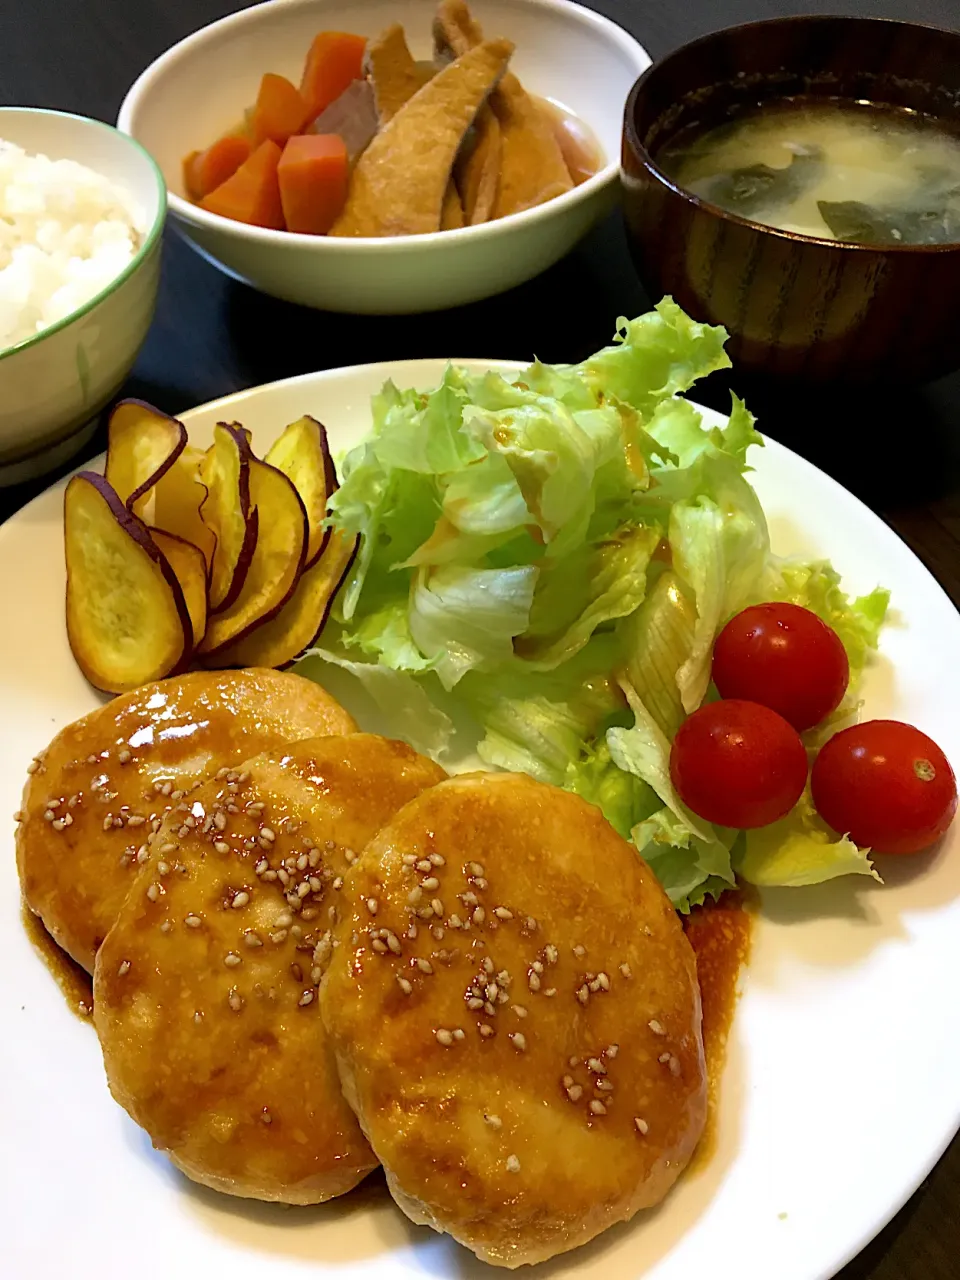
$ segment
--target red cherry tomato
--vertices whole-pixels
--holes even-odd
[[[837,708],[845,694],[849,679],[849,664],[844,647],[836,633],[813,612],[791,603],[766,603],[747,608],[729,621],[716,640],[713,661],[713,679],[722,697],[755,701],[776,711],[799,731],[813,727]]]
[[[779,714],[757,703],[730,699],[703,706],[682,724],[673,742],[670,761],[671,776],[675,789],[686,805],[703,819],[728,827],[749,828],[762,827],[783,817],[799,799],[807,778],[807,756],[798,734]]]
[[[835,735],[822,748],[814,764],[811,777],[812,799],[821,817],[838,833],[847,834],[857,844],[883,854],[915,854],[930,846],[947,830],[957,809],[957,790],[953,770],[939,747],[917,728],[897,721],[875,720],[851,727]]]

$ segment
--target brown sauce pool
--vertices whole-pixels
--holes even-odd
[[[81,1019],[89,1020],[93,1009],[92,982],[91,976],[71,959],[59,946],[48,932],[40,919],[22,901],[21,906],[22,924],[29,940],[53,977],[72,1012]]]
[[[702,1001],[702,1023],[708,1087],[707,1123],[695,1158],[700,1162],[709,1157],[714,1146],[721,1080],[725,1063],[729,1035],[738,1000],[738,982],[741,969],[748,962],[753,915],[742,891],[728,891],[717,902],[694,908],[683,921],[685,933],[695,953]]]

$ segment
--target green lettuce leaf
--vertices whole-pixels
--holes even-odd
[[[568,767],[563,783],[564,787],[599,807],[608,821],[625,839],[631,839],[632,832],[639,824],[659,807],[660,802],[652,788],[635,774],[625,771],[614,764],[607,744],[602,738],[596,745],[587,750],[581,758]]]
[[[451,688],[472,668],[494,669],[511,661],[513,657],[513,639],[526,629],[538,572],[532,565],[499,570],[446,565],[430,571],[421,567],[414,582],[410,605],[409,633],[421,653],[433,660],[433,667],[445,688]]]
[[[723,328],[692,321],[671,298],[664,298],[655,309],[633,320],[618,319],[614,345],[604,349],[584,362],[580,369],[587,384],[606,397],[614,396],[647,414],[653,412],[659,402],[690,388],[694,382],[714,371],[729,367],[730,361],[723,349],[727,334]]]
[[[880,881],[866,850],[861,850],[846,835],[838,838],[819,817],[813,806],[808,789],[792,811],[777,823],[746,832],[742,855],[738,858],[737,871],[745,880],[756,885],[797,887],[817,884],[848,874],[866,875]]]
[[[323,684],[336,696],[343,694],[348,701],[354,702],[354,692],[350,688],[350,680],[356,682],[372,703],[379,722],[379,731],[390,737],[406,740],[417,751],[439,762],[447,755],[454,729],[453,722],[437,705],[420,682],[412,676],[375,662],[357,662],[331,650],[319,647],[307,651],[294,667],[295,673]]]

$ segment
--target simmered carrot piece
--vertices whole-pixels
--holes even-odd
[[[256,102],[252,112],[250,124],[254,146],[258,146],[263,140],[270,139],[282,147],[291,136],[299,132],[308,119],[306,105],[298,89],[285,77],[267,72],[262,78]]]
[[[252,149],[250,141],[242,136],[232,134],[221,138],[205,150],[191,152],[183,161],[184,184],[188,195],[193,201],[199,201],[230,178],[249,157]]]
[[[277,172],[282,150],[274,141],[266,140],[260,144],[232,176],[201,200],[201,207],[211,212],[242,222],[267,228],[282,230],[284,225]]]
[[[324,31],[315,37],[308,53],[299,90],[308,108],[307,120],[312,120],[341,94],[353,80],[361,78],[366,39],[361,36],[340,32]]]
[[[290,138],[286,144],[277,170],[284,218],[287,231],[326,235],[346,204],[349,176],[349,160],[344,140],[335,135],[302,135]]]

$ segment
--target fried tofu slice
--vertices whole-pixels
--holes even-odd
[[[372,86],[381,126],[385,126],[436,73],[436,69],[415,61],[407,44],[403,27],[399,24],[392,24],[368,45],[364,66]],[[465,224],[464,211],[457,188],[451,179],[445,191],[441,214],[440,230],[460,228]]]
[[[372,85],[381,127],[385,126],[400,110],[436,73],[428,67],[415,61],[408,47],[402,25],[395,22],[368,44],[364,62],[364,70]]]
[[[500,123],[488,104],[481,109],[475,125],[475,138],[469,150],[459,158],[455,167],[455,178],[467,226],[487,222],[493,215],[499,191],[502,152]]]
[[[432,233],[440,229],[444,199],[459,146],[482,105],[503,77],[515,46],[507,40],[493,40],[477,45],[439,72],[403,106],[375,138],[356,165],[345,209],[329,234],[337,236],[394,236]]]
[[[571,189],[574,185],[551,123],[514,74],[507,72],[490,98],[490,110],[499,123],[501,151],[498,188],[491,216],[498,218],[541,204]],[[483,41],[482,29],[474,19],[465,0],[440,0],[434,24],[434,37],[438,53],[460,57]]]

